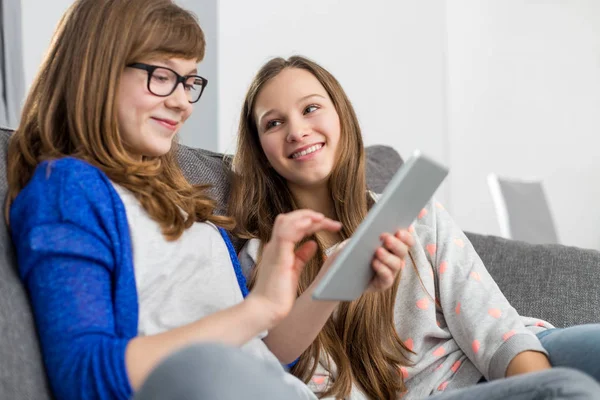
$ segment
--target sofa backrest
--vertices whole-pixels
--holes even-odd
[[[600,252],[556,245],[551,246],[533,245],[489,236],[467,233],[469,238],[508,299],[521,314],[545,319],[558,326],[565,326],[600,321]],[[0,397],[13,400],[46,400],[51,398],[47,385],[32,315],[27,296],[17,276],[17,269],[12,245],[4,218],[0,219]],[[212,184],[211,193],[218,202],[222,213],[228,193],[228,170],[221,154],[180,146],[178,158],[185,175],[193,183]],[[376,192],[381,192],[403,161],[396,151],[386,146],[369,146],[367,150],[367,181],[370,188]],[[4,204],[7,189],[6,172],[6,155],[7,145],[11,132],[0,128],[0,164],[4,169],[0,175],[0,198]]]
[[[12,243],[10,239],[4,216],[4,202],[7,193],[6,162],[7,143],[11,132],[0,128],[0,163],[2,170],[0,177],[0,198],[2,202],[2,218],[0,218],[0,391],[2,398],[20,400],[45,400],[51,398],[48,388],[31,311],[26,293],[19,280]]]
[[[600,322],[600,251],[559,245],[533,245],[528,243],[491,236],[482,235],[466,232],[467,236],[482,259],[487,269],[512,305],[521,315],[539,318],[550,322],[558,327],[566,327],[575,325]]]

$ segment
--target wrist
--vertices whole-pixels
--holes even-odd
[[[243,305],[245,307],[247,315],[251,316],[252,322],[256,322],[259,331],[269,330],[278,323],[282,318],[274,309],[274,308],[267,299],[262,298],[262,297],[251,292],[244,300]]]
[[[551,365],[546,355],[540,352],[534,351],[524,351],[513,358],[509,364],[506,371],[506,377],[532,372],[543,370],[551,368]]]

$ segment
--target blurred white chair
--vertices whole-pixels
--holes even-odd
[[[559,242],[552,216],[541,181],[529,181],[501,178],[494,174],[488,174],[488,183],[496,211],[502,237],[523,241],[534,244],[558,244]]]

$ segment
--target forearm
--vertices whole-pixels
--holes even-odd
[[[296,301],[289,315],[280,323],[269,331],[268,336],[264,340],[265,343],[281,363],[288,364],[292,362],[296,359],[307,349],[317,336],[339,303],[338,301],[313,301],[312,296],[315,286],[318,281],[318,278]]]
[[[272,317],[265,312],[262,304],[257,304],[258,301],[250,296],[244,301],[234,306],[210,315],[190,324],[159,334],[134,338],[128,343],[125,356],[128,378],[133,389],[137,390],[150,372],[163,359],[178,349],[197,342],[216,342],[236,346],[241,346],[260,333],[270,328],[274,322]]]
[[[543,370],[551,368],[551,364],[545,354],[534,351],[524,351],[515,356],[509,364],[506,371],[506,377],[521,374]]]

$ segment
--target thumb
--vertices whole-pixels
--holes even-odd
[[[293,268],[298,272],[302,270],[307,262],[314,256],[317,250],[317,244],[314,240],[310,240],[299,247],[295,252],[295,260]]]

